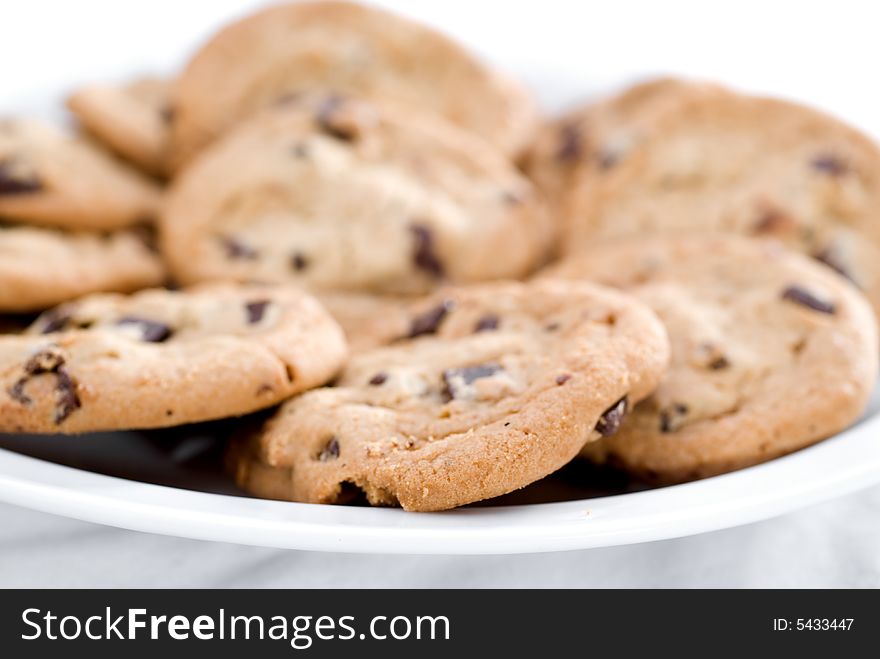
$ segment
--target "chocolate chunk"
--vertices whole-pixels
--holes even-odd
[[[795,227],[795,223],[791,216],[777,209],[765,209],[753,226],[751,231],[755,234],[777,234],[789,231]]]
[[[319,106],[315,119],[320,129],[325,133],[337,139],[344,141],[353,141],[357,136],[357,132],[351,125],[347,125],[339,119],[338,111],[343,106],[345,102],[343,98],[337,95],[330,95]]]
[[[170,327],[160,322],[154,321],[146,318],[134,316],[126,316],[119,319],[116,323],[117,326],[137,326],[140,331],[140,340],[147,342],[153,342],[157,343],[166,341],[173,333]]]
[[[253,260],[257,258],[259,254],[255,249],[235,238],[227,236],[218,238],[226,251],[227,258],[241,260]]]
[[[839,256],[835,251],[832,246],[829,246],[813,254],[813,258],[829,267],[850,281],[856,283],[854,278],[843,264]]]
[[[257,300],[246,303],[245,306],[248,324],[255,324],[261,321],[270,302],[270,300]]]
[[[424,225],[414,224],[409,227],[415,239],[415,249],[413,255],[413,261],[417,268],[426,272],[434,277],[439,278],[443,276],[444,272],[443,266],[436,254],[433,233],[430,228]]]
[[[324,462],[338,458],[340,454],[340,446],[336,437],[331,437],[319,454],[317,458],[319,461]]]
[[[475,326],[474,332],[477,333],[487,331],[492,331],[497,330],[500,320],[498,316],[493,314],[487,314],[479,319]]]
[[[46,312],[40,317],[39,321],[42,325],[40,331],[41,334],[47,334],[57,332],[66,329],[69,325],[72,319],[69,305],[62,305]]]
[[[680,403],[676,403],[671,408],[664,410],[660,413],[660,431],[664,433],[669,433],[677,429],[679,420],[688,413],[689,409],[687,405]]]
[[[718,356],[708,363],[708,367],[712,370],[722,370],[728,368],[730,364],[729,360],[724,356]]]
[[[8,391],[10,397],[23,405],[29,405],[32,403],[32,399],[25,394],[24,387],[28,381],[28,377],[22,377],[11,386]]]
[[[369,385],[374,386],[378,386],[384,384],[387,380],[387,374],[383,372],[380,372],[371,377],[369,381]]]
[[[556,157],[558,161],[565,163],[570,163],[578,160],[581,156],[583,146],[580,128],[576,123],[567,123],[561,127],[559,135],[560,142]]]
[[[564,384],[571,379],[572,376],[569,374],[561,374],[555,378],[555,381],[557,385],[562,385]]]
[[[58,426],[82,405],[77,392],[77,383],[65,368],[65,359],[60,350],[53,346],[36,353],[24,364],[24,375],[10,387],[9,393],[12,398],[22,404],[30,405],[33,400],[24,393],[24,387],[31,378],[43,374],[54,374],[56,379],[56,408],[54,421]]]
[[[595,427],[596,431],[603,437],[607,437],[616,433],[620,426],[622,421],[628,410],[628,397],[624,396],[602,414]]]
[[[296,252],[291,256],[290,263],[292,268],[297,271],[301,272],[308,268],[309,264],[309,260],[305,255],[300,252]]]
[[[59,366],[56,370],[56,405],[55,424],[59,425],[70,416],[70,414],[81,407],[81,402],[78,396],[76,383],[63,366]]]
[[[159,111],[159,115],[163,123],[169,125],[173,122],[175,115],[175,108],[169,104],[166,104],[161,107]]]
[[[463,398],[464,388],[472,384],[479,379],[492,376],[503,370],[497,363],[485,364],[460,368],[448,369],[444,371],[442,376],[445,385],[443,393],[447,399]]]
[[[65,364],[65,359],[60,350],[53,346],[35,353],[24,365],[24,370],[26,375],[37,375],[47,373],[54,373],[57,369]]]
[[[144,221],[130,228],[128,232],[141,242],[149,253],[159,255],[158,235],[154,224],[150,221]]]
[[[811,161],[811,165],[813,169],[821,173],[834,177],[843,176],[849,172],[849,165],[841,158],[832,154],[820,154]]]
[[[796,303],[821,313],[830,314],[835,314],[835,306],[833,303],[820,299],[806,289],[797,285],[793,285],[785,288],[781,295],[782,299]]]
[[[11,159],[0,161],[0,195],[19,195],[35,193],[40,191],[44,188],[42,182],[37,174],[27,170],[18,163]]]
[[[412,321],[408,337],[411,338],[435,333],[448,313],[454,308],[454,302],[451,300],[445,300],[437,306],[414,318]]]

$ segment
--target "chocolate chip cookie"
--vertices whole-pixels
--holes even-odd
[[[175,164],[184,163],[239,119],[286,96],[308,90],[327,88],[437,114],[484,139],[508,155],[523,149],[537,120],[534,105],[525,90],[488,68],[460,46],[427,27],[378,9],[342,2],[305,2],[270,7],[224,28],[196,53],[178,80],[173,93],[172,151]]]
[[[643,304],[611,290],[585,283],[543,282],[532,284],[503,283],[446,290],[413,305],[406,334],[392,345],[354,355],[333,387],[319,389],[291,399],[237,450],[241,456],[254,455],[246,442],[258,442],[261,462],[245,458],[236,464],[239,484],[260,493],[296,501],[325,503],[343,502],[353,493],[362,492],[373,505],[399,505],[408,510],[442,510],[512,491],[551,473],[572,459],[587,441],[615,433],[629,406],[648,395],[659,381],[669,356],[666,335],[659,321]],[[265,464],[289,471],[268,471]]]
[[[164,175],[171,114],[169,102],[171,83],[163,79],[152,77],[144,77],[123,85],[91,84],[75,90],[67,99],[67,105],[86,131],[121,157],[152,175],[159,176]]]
[[[45,228],[0,223],[0,312],[21,312],[42,310],[79,296],[102,291],[128,292],[161,284],[164,278],[164,269],[158,256],[151,249],[140,232],[124,230],[103,234],[92,232],[71,232]]]
[[[356,354],[385,345],[405,334],[410,320],[410,308],[417,299],[395,296],[384,296],[350,293],[324,293],[316,296],[319,301],[340,326],[345,334],[350,354]]]
[[[551,269],[546,276],[583,278],[622,288],[651,306],[665,324],[672,344],[671,368],[653,395],[635,407],[616,435],[587,446],[584,453],[594,460],[614,463],[651,482],[669,483],[706,477],[766,461],[814,443],[849,426],[861,416],[877,377],[877,327],[869,305],[851,284],[832,271],[775,243],[730,236],[682,239],[653,237],[601,245]]]
[[[60,228],[110,230],[149,220],[155,216],[160,197],[159,188],[144,176],[110,156],[85,139],[67,134],[49,124],[33,119],[0,119],[0,218]]]
[[[650,136],[601,182],[584,191],[576,206],[566,244],[569,254],[609,237],[651,234],[680,234],[704,231],[721,231],[776,239],[821,261],[849,278],[866,293],[876,310],[880,310],[880,150],[862,134],[826,115],[792,103],[731,93],[693,95],[652,125]]]
[[[493,149],[469,134],[430,117],[401,112],[352,98],[320,93],[295,97],[245,122],[209,148],[174,183],[164,205],[161,221],[161,245],[173,274],[184,283],[220,279],[295,283],[312,289],[411,294],[428,291],[445,282],[454,283],[522,276],[543,261],[554,232],[542,202],[527,179]]]
[[[526,157],[525,170],[552,204],[560,223],[576,221],[581,209],[577,202],[584,194],[614,171],[650,132],[653,125],[666,112],[674,111],[677,106],[694,95],[725,94],[723,88],[705,83],[671,78],[659,78],[639,83],[616,95],[577,107],[545,125],[539,132]]]
[[[107,294],[87,297],[46,312],[24,334],[0,336],[0,432],[71,433],[103,430],[162,427],[243,414],[273,405],[296,393],[323,384],[335,374],[345,360],[346,345],[340,328],[314,299],[294,289],[224,285],[211,285],[184,291],[149,290],[130,296]]]

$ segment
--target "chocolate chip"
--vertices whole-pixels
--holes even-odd
[[[63,366],[59,366],[56,370],[56,405],[55,424],[59,425],[70,416],[73,412],[81,407],[81,402],[78,396],[76,383]]]
[[[596,431],[603,437],[607,437],[616,433],[620,426],[622,421],[628,410],[628,397],[624,396],[602,414],[595,427]]]
[[[577,160],[581,157],[583,146],[580,128],[576,123],[567,123],[561,127],[559,135],[560,142],[556,156],[558,161],[565,163],[570,163]]]
[[[8,195],[6,196],[29,194],[39,192],[44,188],[41,180],[37,174],[27,170],[18,163],[11,159],[0,161],[0,195]]]
[[[503,370],[498,364],[491,363],[460,368],[448,369],[444,371],[442,375],[445,386],[444,389],[444,394],[447,399],[463,398],[463,389],[479,379],[492,376]]]
[[[680,403],[676,403],[667,410],[663,410],[660,414],[660,431],[664,433],[669,433],[676,429],[679,420],[688,413],[689,409],[687,405]]]
[[[324,462],[338,458],[340,454],[340,446],[336,437],[331,437],[319,454],[317,458],[319,461]]]
[[[712,370],[722,370],[728,368],[730,364],[729,360],[724,356],[719,356],[709,362],[708,367]]]
[[[69,305],[62,305],[46,312],[40,317],[39,321],[42,325],[39,333],[46,334],[57,332],[63,330],[68,327],[72,318]]]
[[[766,234],[770,233],[774,234],[783,232],[794,228],[795,224],[794,220],[787,214],[777,209],[765,209],[753,226],[751,231],[755,234]]]
[[[844,160],[833,154],[820,154],[811,161],[811,165],[813,169],[821,173],[834,177],[843,176],[849,172],[849,166]]]
[[[442,264],[436,254],[433,233],[429,227],[419,224],[409,226],[415,240],[415,248],[413,254],[413,262],[417,268],[426,272],[436,278],[442,277],[444,273],[444,269]]]
[[[424,335],[432,334],[436,333],[445,317],[454,307],[454,302],[451,300],[443,300],[439,305],[431,309],[416,317],[412,320],[408,337],[413,338]]]
[[[796,285],[792,285],[783,290],[781,295],[782,299],[796,303],[821,313],[830,314],[835,314],[835,305],[832,303],[819,298],[805,288]]]
[[[854,278],[843,264],[839,256],[831,246],[812,254],[813,258],[829,267],[850,281],[856,283]]]
[[[25,394],[24,387],[29,379],[25,377],[23,377],[18,380],[9,388],[8,392],[11,398],[23,405],[29,405],[32,403],[32,399]]]
[[[369,385],[374,386],[378,386],[384,384],[387,380],[387,374],[383,372],[379,372],[370,378]]]
[[[77,392],[77,383],[65,368],[65,359],[62,353],[56,347],[50,347],[33,355],[24,365],[24,375],[10,387],[9,394],[15,400],[24,405],[30,405],[33,401],[24,392],[25,385],[31,378],[43,374],[54,374],[56,379],[56,407],[54,421],[58,426],[82,405]]]
[[[175,108],[169,104],[166,104],[161,107],[159,111],[159,115],[163,123],[169,125],[173,122],[175,115]]]
[[[487,314],[479,319],[475,326],[474,332],[477,333],[487,331],[492,331],[497,330],[500,320],[498,316],[493,314]]]
[[[145,221],[134,226],[129,229],[129,233],[134,237],[141,242],[148,252],[159,255],[158,234],[154,224],[150,221]]]
[[[255,324],[261,321],[270,302],[270,300],[257,300],[246,303],[245,306],[248,324]]]
[[[116,323],[117,326],[136,326],[140,331],[140,340],[147,342],[157,343],[166,341],[173,333],[170,327],[162,323],[141,317],[133,316],[126,316],[119,319]]]
[[[357,133],[353,128],[342,123],[338,119],[338,112],[345,102],[343,98],[337,95],[330,95],[320,103],[315,119],[320,129],[330,136],[343,141],[352,141],[357,137]]]
[[[226,251],[227,258],[241,260],[253,260],[257,258],[259,254],[255,249],[235,238],[227,236],[218,238]]]
[[[572,376],[569,374],[561,374],[555,378],[555,381],[557,385],[562,385],[564,384],[571,379]]]
[[[308,268],[309,264],[309,259],[305,255],[300,252],[296,252],[291,256],[290,261],[291,266],[295,271],[301,272]]]
[[[24,370],[27,375],[37,375],[45,373],[53,373],[65,364],[65,359],[62,353],[56,347],[50,347],[35,354],[24,364]]]

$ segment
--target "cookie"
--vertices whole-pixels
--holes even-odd
[[[0,223],[0,312],[24,312],[42,310],[80,296],[101,291],[128,292],[161,284],[164,279],[164,269],[158,256],[152,251],[138,232],[125,230],[104,234],[93,232],[68,232],[52,229]]]
[[[338,503],[361,491],[373,505],[399,505],[408,510],[443,510],[512,491],[555,471],[575,456],[585,442],[614,433],[629,406],[649,394],[660,380],[668,355],[668,343],[660,322],[645,306],[625,296],[594,285],[544,281],[536,284],[502,283],[445,290],[412,306],[408,334],[389,346],[355,355],[332,387],[315,390],[289,400],[253,436],[240,442],[258,442],[261,462],[289,472],[271,471],[247,461],[237,464],[239,484],[265,494],[271,489],[279,498],[316,503]]]
[[[324,293],[316,296],[322,305],[340,326],[346,337],[350,354],[356,354],[388,344],[406,333],[410,320],[410,308],[415,301],[411,298],[350,293]]]
[[[582,278],[621,288],[651,306],[666,325],[672,346],[672,361],[668,372],[653,395],[635,407],[616,434],[584,448],[588,458],[617,465],[650,482],[665,483],[692,480],[749,466],[795,451],[843,430],[861,416],[877,377],[877,327],[869,305],[850,283],[830,270],[775,243],[732,236],[717,237],[667,238],[652,237],[604,244],[552,268],[546,276]]]
[[[506,154],[515,154],[525,146],[537,121],[534,102],[522,88],[485,66],[457,44],[425,26],[378,9],[342,2],[306,2],[270,7],[224,28],[196,53],[180,77],[173,90],[172,157],[178,167],[241,118],[288,95],[308,90],[330,88],[345,93],[390,102],[422,112],[432,112],[485,139]]]
[[[789,102],[728,93],[696,95],[663,116],[640,146],[598,185],[582,192],[565,244],[569,254],[609,237],[652,234],[684,234],[708,231],[722,231],[781,240],[794,249],[818,259],[851,279],[870,299],[876,310],[880,310],[880,152],[870,140],[851,128],[823,114]]]
[[[411,310],[416,300],[409,298],[346,293],[328,293],[317,296],[318,300],[343,329],[351,356],[389,344],[407,334],[411,321]],[[290,487],[292,472],[291,468],[269,466],[260,456],[259,438],[255,433],[244,439],[237,439],[230,442],[225,457],[227,471],[233,475],[242,489],[260,498],[284,500]]]
[[[155,289],[128,296],[105,294],[83,298],[44,313],[24,335],[0,336],[0,432],[73,433],[104,430],[163,427],[244,414],[276,404],[294,394],[322,384],[332,378],[345,360],[346,348],[341,330],[314,299],[293,289],[212,285],[179,292]]]
[[[313,290],[411,294],[433,290],[438,284],[523,276],[543,261],[554,231],[542,202],[528,180],[490,146],[444,122],[333,94],[315,94],[296,97],[247,121],[210,147],[174,182],[163,207],[160,245],[174,275],[184,283],[219,279],[294,283]]]
[[[553,205],[560,222],[566,222],[570,215],[580,213],[575,201],[594,185],[606,178],[651,131],[652,125],[667,112],[674,111],[677,106],[693,96],[711,94],[721,95],[726,92],[720,87],[704,83],[672,78],[659,78],[636,84],[620,93],[576,108],[549,122],[538,132],[525,160],[525,170]]]
[[[144,176],[108,155],[86,140],[65,133],[47,123],[30,119],[0,119],[0,218],[54,227],[78,229],[110,230],[149,220],[155,216],[160,197],[159,188]]]
[[[165,173],[166,150],[169,139],[171,82],[163,79],[151,77],[144,77],[123,85],[91,84],[75,90],[67,99],[67,106],[87,132],[118,155],[151,175],[160,176]]]

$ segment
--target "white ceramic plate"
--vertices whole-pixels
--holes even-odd
[[[576,465],[521,491],[485,505],[432,514],[409,514],[398,510],[297,504],[255,500],[236,492],[220,467],[221,423],[153,433],[118,433],[69,438],[0,436],[0,500],[48,512],[136,530],[237,543],[329,551],[457,554],[539,552],[615,545],[682,536],[760,520],[880,482],[880,405],[876,399],[864,421],[830,440],[768,464],[686,485],[640,491],[615,475]],[[821,6],[799,8],[799,31],[789,30],[790,9],[757,0],[744,0],[722,20],[705,3],[671,0],[675,7],[646,2],[574,3],[563,0],[464,3],[382,0],[385,4],[442,26],[530,83],[548,107],[556,107],[657,70],[711,77],[740,86],[804,100],[848,118],[874,134],[880,134],[880,96],[856,81],[872,79],[879,51],[870,29],[877,21],[869,4],[846,0],[836,15],[846,18],[846,38],[827,43],[829,14]],[[218,24],[255,4],[253,0],[220,0],[210,3],[181,3],[177,0],[120,3],[109,0],[30,0],[0,23],[0,61],[6,62],[0,108],[58,114],[58,95],[78,81],[122,76],[129,72],[170,70],[194,44]],[[778,58],[779,34],[785,34],[786,64]],[[749,49],[742,51],[743,35],[749,35]]]
[[[546,552],[633,543],[683,536],[761,520],[880,482],[880,400],[875,402],[865,420],[830,440],[767,464],[684,485],[583,499],[593,493],[571,483],[595,473],[565,472],[484,507],[470,507],[442,513],[408,513],[395,509],[300,504],[260,500],[216,492],[233,491],[219,466],[218,424],[160,433],[95,435],[78,438],[0,437],[1,445],[43,456],[44,460],[0,449],[0,499],[55,514],[142,531],[227,542],[324,551],[447,554]],[[524,503],[520,501],[582,497],[554,503]],[[108,476],[87,469],[127,473],[128,478]],[[46,458],[81,465],[77,468],[51,463]],[[605,487],[625,488],[625,484],[605,481]],[[142,480],[178,484],[172,487]]]

